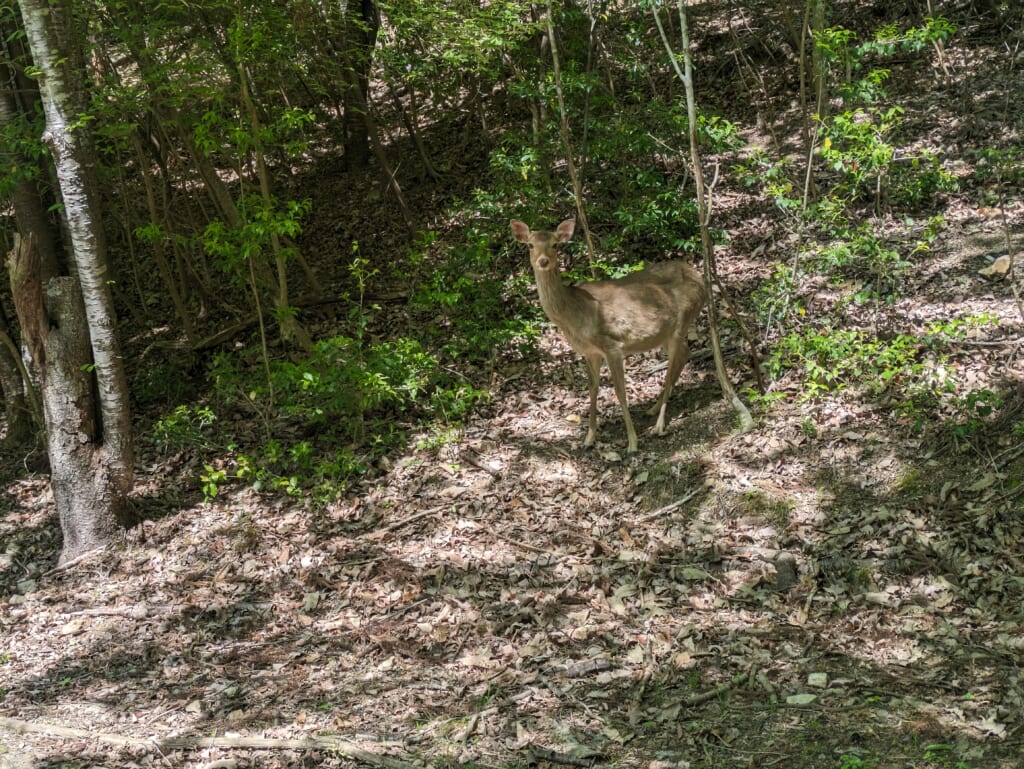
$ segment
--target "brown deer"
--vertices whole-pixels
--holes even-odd
[[[596,410],[602,358],[607,361],[618,400],[622,408],[628,437],[628,453],[637,451],[637,435],[628,409],[624,369],[624,355],[663,347],[668,353],[668,367],[663,393],[650,412],[659,414],[654,429],[659,435],[664,433],[667,405],[675,382],[689,357],[688,330],[706,300],[701,274],[693,266],[681,261],[657,263],[619,279],[597,281],[567,286],[563,283],[555,246],[572,238],[576,220],[570,219],[561,223],[554,232],[532,231],[523,222],[512,220],[511,226],[514,237],[529,246],[540,302],[548,318],[560,328],[572,348],[584,357],[588,368],[590,401],[589,426],[583,447],[591,447],[596,440],[597,420]]]

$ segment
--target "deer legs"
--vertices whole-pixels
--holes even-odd
[[[653,431],[659,435],[664,434],[667,405],[676,382],[689,357],[688,340],[684,335],[683,339],[674,339],[667,345],[668,363],[665,382],[662,395],[648,413],[652,415],[657,414],[658,418]]]
[[[612,352],[606,357],[616,395],[622,409],[627,432],[628,447],[627,452],[631,454],[637,452],[638,442],[637,434],[629,412],[625,380],[623,355]],[[596,440],[597,420],[597,399],[600,382],[600,371],[602,356],[600,354],[586,356],[589,381],[590,409],[589,414],[588,432],[584,444],[585,449],[591,447]]]
[[[588,431],[584,443],[584,448],[591,448],[596,440],[597,424],[597,401],[600,383],[600,370],[603,356],[597,355],[585,357],[588,373],[589,397],[590,401]]]
[[[653,430],[656,435],[664,434],[667,414],[667,406],[675,384],[689,358],[688,342],[685,337],[671,340],[666,347],[668,362],[664,387],[660,396],[653,406],[647,413],[652,416],[657,415],[657,420]],[[616,395],[622,410],[627,433],[627,453],[636,453],[638,444],[637,434],[629,412],[624,373],[624,358],[615,352],[606,357]],[[590,403],[587,434],[583,444],[584,448],[591,448],[596,441],[597,427],[597,403],[600,384],[600,370],[604,356],[598,354],[585,357],[588,374],[588,385]]]

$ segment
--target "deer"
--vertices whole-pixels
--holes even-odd
[[[583,445],[585,450],[594,446],[597,435],[597,401],[602,360],[607,362],[616,395],[623,412],[627,435],[627,453],[636,454],[639,440],[628,407],[624,368],[625,355],[662,348],[667,352],[668,362],[665,383],[660,397],[648,414],[657,416],[654,433],[664,435],[667,405],[675,383],[689,358],[688,331],[706,300],[702,276],[692,265],[679,260],[656,263],[618,279],[601,280],[569,285],[563,283],[556,246],[570,240],[575,230],[575,219],[566,219],[552,232],[531,230],[524,222],[511,220],[513,237],[528,246],[541,306],[549,319],[559,328],[569,344],[585,360],[588,373],[590,403],[588,429]]]

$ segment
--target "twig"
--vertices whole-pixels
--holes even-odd
[[[702,704],[708,701],[715,699],[731,690],[740,686],[747,681],[750,675],[749,670],[736,675],[729,681],[711,690],[690,697],[682,702],[684,707],[691,707]]]
[[[961,340],[951,344],[963,346],[994,346],[1017,345],[1024,343],[1024,337],[1019,337],[1015,339],[993,340]]]
[[[590,767],[594,765],[595,759],[601,756],[596,752],[591,755],[583,756],[575,756],[568,753],[560,752],[539,746],[533,745],[530,749],[530,755],[533,760],[532,763],[536,763],[540,760],[545,762],[554,763],[571,766],[586,767]]]
[[[646,523],[666,515],[675,511],[694,498],[702,490],[698,488],[692,491],[681,498],[639,518],[637,523]]]
[[[579,557],[566,554],[531,545],[515,539],[506,536],[499,533],[489,526],[482,527],[496,538],[507,543],[519,548],[542,555],[546,555],[558,559],[568,557]]]
[[[44,572],[43,577],[48,577],[61,572],[69,570],[81,562],[90,558],[105,550],[107,546],[105,545],[100,547],[93,549],[54,567],[48,571]]]
[[[159,740],[96,732],[92,730],[67,727],[44,723],[37,723],[9,717],[0,717],[0,727],[15,733],[31,733],[48,735],[63,739],[89,739],[107,744],[136,747],[151,747],[161,750],[193,750],[207,748],[276,750],[329,750],[372,766],[387,769],[416,769],[414,764],[398,759],[370,752],[343,738],[330,736],[319,736],[304,738],[210,737],[175,737]]]
[[[483,463],[483,460],[478,457],[472,450],[460,452],[460,459],[462,459],[468,464],[489,474],[496,479],[501,479],[501,471],[492,468]]]
[[[439,507],[429,509],[412,515],[366,534],[363,538],[371,538],[378,537],[384,534],[392,532],[422,518],[432,516],[445,510],[448,506],[444,505]]]

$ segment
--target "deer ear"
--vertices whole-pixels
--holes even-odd
[[[516,220],[512,220],[510,223],[514,238],[518,241],[524,243],[528,242],[529,234],[529,227],[523,222]]]
[[[556,231],[557,242],[565,242],[571,239],[575,228],[575,219],[567,219],[559,225]]]

